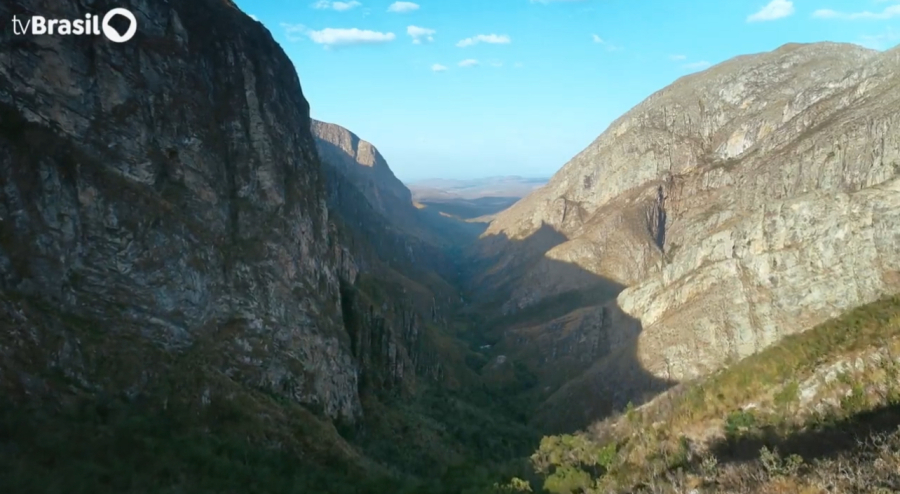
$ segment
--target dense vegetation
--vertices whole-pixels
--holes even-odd
[[[226,493],[461,493],[489,493],[504,479],[529,472],[526,459],[539,440],[513,405],[499,393],[465,382],[464,392],[423,377],[414,393],[366,385],[361,389],[366,419],[356,424],[334,424],[318,411],[261,390],[249,389],[206,365],[215,342],[201,341],[184,353],[167,353],[148,345],[107,335],[93,342],[100,334],[91,322],[68,316],[36,301],[21,300],[50,324],[64,326],[81,340],[95,345],[100,370],[110,375],[127,374],[142,362],[153,361],[155,367],[144,369],[149,379],[139,393],[99,394],[72,378],[50,370],[28,377],[49,387],[37,396],[26,397],[22,390],[0,393],[0,492],[58,493]],[[428,345],[442,345],[440,332],[426,323],[423,336]],[[453,354],[461,348],[442,348],[444,354]],[[460,355],[458,366],[467,367]]]
[[[444,410],[443,415],[431,420],[444,420],[460,443],[486,453],[427,475],[413,475],[387,470],[386,465],[426,468],[430,465],[416,465],[404,438],[383,435],[384,431],[374,431],[375,440],[363,440],[362,448],[378,465],[333,445],[341,442],[320,420],[301,407],[280,402],[262,393],[252,393],[237,401],[214,398],[202,407],[185,401],[169,401],[163,406],[146,396],[132,399],[88,396],[70,399],[66,405],[45,403],[25,406],[4,402],[0,411],[0,492],[80,494],[115,493],[332,493],[491,493],[504,476],[521,475],[528,467],[522,462],[501,462],[502,457],[521,452],[528,442],[512,443],[506,425],[478,416],[478,410],[460,414],[462,403],[446,406],[451,397],[435,395],[408,412],[417,416],[404,426],[427,419],[427,405]],[[275,425],[265,419],[279,419],[275,413],[291,417]]]
[[[197,390],[170,396],[163,387],[139,396],[101,396],[73,391],[50,403],[3,402],[0,408],[0,492],[61,493],[393,493],[480,494],[510,492],[588,493],[611,492],[680,492],[695,488],[717,492],[821,492],[828,485],[840,492],[894,492],[900,487],[900,365],[900,296],[862,307],[783,342],[696,383],[686,383],[640,409],[631,409],[579,433],[545,437],[539,443],[503,393],[483,388],[458,392],[439,386],[424,387],[414,398],[398,396],[394,400],[364,396],[369,418],[355,427],[335,426],[314,412],[262,392],[220,386],[221,392],[201,399]],[[75,382],[59,388],[76,390]]]
[[[334,425],[316,412],[262,391],[249,390],[227,380],[216,383],[210,396],[190,384],[224,378],[204,376],[199,354],[171,361],[157,383],[139,395],[104,396],[85,390],[63,376],[44,376],[58,388],[52,401],[7,400],[0,404],[0,491],[46,493],[296,493],[449,493],[547,492],[555,494],[615,492],[681,492],[688,488],[710,488],[717,492],[821,492],[827,484],[843,492],[877,492],[900,488],[900,313],[900,297],[893,297],[859,308],[801,334],[794,335],[703,380],[679,386],[645,406],[605,420],[580,433],[538,438],[527,425],[526,405],[513,401],[532,380],[529,370],[513,364],[508,387],[473,386],[477,379],[456,387],[422,379],[415,394],[362,390],[367,419],[354,425]],[[439,350],[456,356],[459,375],[477,374],[491,359],[464,346]],[[429,345],[443,345],[439,330],[425,324]],[[455,337],[478,334],[461,320]],[[66,320],[66,325],[76,331],[86,322]]]

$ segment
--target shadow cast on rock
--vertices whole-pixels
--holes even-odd
[[[459,198],[445,199],[425,199],[418,201],[423,205],[427,207],[433,208],[441,212],[466,220],[496,214],[510,207],[521,199],[518,197],[488,196],[470,199]]]
[[[896,431],[900,424],[900,405],[889,405],[842,419],[818,424],[805,430],[785,434],[770,428],[764,428],[753,434],[737,437],[727,437],[711,445],[709,449],[710,453],[716,456],[720,464],[737,463],[745,463],[759,459],[761,450],[764,446],[770,450],[776,449],[781,456],[798,455],[806,461],[833,458],[842,454],[853,451],[865,444],[868,439],[882,434]]]
[[[630,404],[638,406],[677,384],[648,372],[638,357],[638,343],[643,328],[640,320],[626,313],[618,306],[617,297],[626,287],[614,280],[595,274],[575,264],[547,258],[545,252],[568,240],[563,234],[544,223],[537,231],[524,239],[511,239],[501,234],[482,238],[475,247],[481,256],[474,259],[466,276],[469,283],[470,312],[480,326],[484,345],[495,359],[501,355],[507,360],[523,363],[538,377],[533,387],[523,392],[535,405],[531,415],[532,424],[544,433],[569,433],[624,410]],[[522,287],[523,273],[538,271],[525,282],[540,283],[540,278],[548,280],[564,280],[562,285]],[[525,304],[509,304],[510,296],[515,291]]]

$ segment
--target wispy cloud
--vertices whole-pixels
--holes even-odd
[[[592,39],[594,43],[601,44],[609,51],[617,51],[621,50],[621,47],[609,43],[605,40],[596,34],[592,34]]]
[[[461,47],[465,47],[472,46],[479,43],[498,44],[508,44],[512,42],[509,36],[505,35],[488,34],[488,35],[481,34],[459,41],[456,46]]]
[[[387,10],[388,12],[399,13],[406,13],[414,11],[419,9],[421,7],[417,4],[412,2],[402,1],[396,1],[389,6]]]
[[[434,72],[442,72],[447,70],[449,69],[445,66],[440,64],[433,64],[430,69]]]
[[[459,67],[474,67],[479,65],[478,61],[474,59],[465,59],[467,60],[460,61],[458,64]]]
[[[689,63],[682,65],[682,68],[689,70],[699,70],[706,69],[712,65],[707,61],[698,61],[696,62]]]
[[[251,14],[251,15],[248,16],[255,21],[259,22],[259,20],[256,16]]]
[[[900,16],[900,4],[888,6],[879,12],[864,11],[854,12],[841,12],[829,9],[820,9],[813,12],[813,17],[821,19],[861,20],[885,20]]]
[[[493,67],[494,67],[498,68],[503,66],[504,65],[502,61],[492,61],[488,63]]]
[[[320,30],[312,30],[301,25],[281,24],[289,41],[299,41],[305,37],[317,44],[323,45],[327,48],[369,44],[379,44],[393,41],[396,37],[394,33],[365,30],[354,28],[347,29],[337,28],[327,28]]]
[[[687,59],[686,55],[680,54],[670,55],[670,60],[675,61],[682,61]]]
[[[414,44],[420,44],[424,41],[430,42],[434,41],[433,35],[437,32],[435,30],[411,25],[407,27],[407,34],[411,37]]]
[[[286,38],[290,41],[294,42],[299,41],[306,38],[306,33],[308,33],[309,29],[302,25],[296,25],[292,24],[282,23],[281,26],[284,30]]]
[[[530,3],[538,3],[542,4],[557,3],[565,3],[582,2],[587,0],[529,0]]]
[[[786,0],[773,0],[757,12],[747,17],[747,22],[751,22],[770,21],[785,18],[796,12],[792,1]]]
[[[868,48],[879,50],[884,50],[896,46],[900,41],[900,31],[893,30],[892,28],[888,28],[885,32],[873,35],[864,35],[860,37],[860,44]]]
[[[524,64],[521,62],[517,62],[512,65],[516,68],[520,68],[524,67]]]
[[[346,11],[362,5],[361,3],[355,0],[347,1],[338,1],[320,0],[313,4],[313,8],[318,9],[329,9],[339,11]]]

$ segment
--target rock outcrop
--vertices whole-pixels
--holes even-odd
[[[547,185],[499,215],[486,232],[481,254],[495,265],[475,281],[487,290],[509,285],[506,312],[516,312],[555,295],[584,287],[584,276],[618,282],[628,287],[617,297],[617,305],[642,323],[635,350],[640,365],[659,378],[682,380],[702,375],[846,310],[900,290],[900,106],[900,49],[880,53],[849,44],[789,44],[769,53],[739,57],[674,82],[619,118],[594,142],[562,168]],[[629,385],[609,379],[611,355],[597,362],[551,402],[571,409],[571,398]],[[533,236],[548,229],[560,238],[529,251]],[[562,264],[585,275],[580,277],[552,267]],[[618,327],[594,325],[614,334]]]
[[[351,181],[363,194],[377,212],[389,218],[399,215],[408,216],[414,209],[411,192],[393,173],[377,148],[339,125],[313,120],[311,128],[317,143],[317,147],[322,161],[335,167]]]
[[[179,381],[184,392],[207,404],[210,394],[230,395],[217,379],[298,402],[327,418],[350,423],[363,417],[361,394],[413,393],[420,377],[435,382],[453,374],[433,341],[458,293],[440,274],[457,272],[412,203],[409,190],[397,179],[376,149],[338,126],[312,121],[294,67],[265,28],[227,2],[207,0],[192,3],[138,2],[128,7],[138,13],[139,31],[134,40],[118,46],[102,38],[30,37],[16,39],[0,59],[0,384],[19,395],[61,394],[52,380],[59,375],[86,391],[138,396],[160,391],[163,381]],[[21,0],[15,10],[69,19],[81,15],[75,2],[44,3]],[[12,15],[5,3],[0,15]]]
[[[329,208],[337,213],[346,226],[345,237],[353,246],[357,260],[372,268],[373,257],[415,279],[422,280],[436,274],[450,277],[456,270],[455,264],[445,253],[441,223],[435,224],[413,205],[409,189],[396,178],[377,148],[341,126],[312,120],[312,129],[317,149],[327,176]],[[430,288],[446,292],[447,286]],[[449,295],[442,292],[442,299]]]
[[[43,389],[48,373],[58,373],[88,389],[139,394],[166,365],[150,355],[200,354],[212,372],[248,387],[264,390],[322,411],[328,417],[352,421],[362,414],[358,391],[358,369],[341,313],[340,277],[354,271],[352,260],[339,260],[340,246],[331,231],[324,178],[310,129],[309,109],[292,64],[265,28],[225,1],[169,2],[139,0],[125,4],[138,16],[139,32],[129,43],[114,44],[101,37],[31,36],[4,39],[0,60],[0,346],[0,381],[29,395]],[[13,13],[38,12],[47,17],[78,18],[85,15],[80,2],[17,1],[0,4],[0,16],[9,19]]]

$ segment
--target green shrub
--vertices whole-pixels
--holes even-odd
[[[783,459],[776,448],[770,450],[765,446],[760,449],[760,462],[765,472],[771,476],[789,476],[796,475],[804,463],[803,459],[798,455],[792,455]]]
[[[544,489],[552,494],[570,494],[580,492],[588,489],[594,484],[590,474],[572,466],[566,466],[557,469],[554,473],[546,478],[544,485]]]
[[[725,428],[726,437],[734,438],[739,437],[754,429],[757,423],[757,419],[754,413],[749,410],[741,410],[730,413],[727,417],[726,416],[724,430]]]

